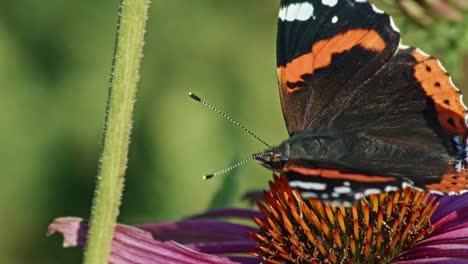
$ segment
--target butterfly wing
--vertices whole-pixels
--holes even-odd
[[[394,27],[391,18],[367,2],[346,0],[313,0],[303,1],[283,0],[280,5],[277,41],[277,68],[282,108],[289,134],[307,130],[314,130],[321,127],[327,127],[342,105],[341,103],[351,94],[357,92],[356,88],[380,70],[396,52],[400,39],[398,29]]]
[[[403,187],[407,184],[448,193],[458,192],[468,189],[468,173],[465,168],[454,172],[453,156],[466,157],[464,146],[467,137],[466,108],[463,104],[460,93],[439,61],[419,50],[401,45],[398,30],[390,17],[367,2],[346,0],[302,1],[283,0],[280,7],[278,31],[278,76],[282,108],[289,134],[293,135],[299,132],[314,132],[322,130],[334,130],[347,135],[362,134],[371,141],[378,142],[374,147],[385,145],[409,151],[417,147],[424,155],[411,158],[381,153],[376,148],[366,157],[351,155],[337,161],[323,161],[300,159],[290,160],[283,169],[291,183],[310,195],[329,200],[350,201],[360,195],[380,191],[385,191]],[[344,186],[341,191],[348,189],[349,193],[338,193],[333,190],[337,186]],[[388,179],[388,181],[374,182],[368,179]],[[388,174],[378,173],[388,167]],[[303,186],[314,186],[307,191]],[[326,186],[324,190],[312,190]]]
[[[317,163],[304,160],[289,161],[284,168],[283,173],[288,180],[290,186],[301,192],[301,195],[306,198],[314,198],[341,203],[349,205],[361,198],[370,194],[375,193],[394,191],[399,189],[406,185],[411,184],[399,177],[385,176],[368,172],[364,172],[332,162]]]
[[[419,50],[400,45],[399,29],[394,24],[392,18],[366,1],[336,0],[310,0],[306,1],[282,0],[279,15],[277,43],[277,69],[282,108],[289,134],[338,126],[342,129],[354,130],[370,128],[381,129],[387,118],[400,123],[399,128],[412,127],[405,123],[400,122],[412,115],[418,115],[425,119],[431,116],[437,116],[437,122],[429,124],[432,130],[440,128],[448,135],[456,134],[463,138],[467,136],[466,109],[461,99],[461,94],[439,61]],[[371,115],[378,117],[371,125],[365,126],[366,118]],[[344,119],[348,126],[342,126]],[[433,104],[433,108],[427,107],[428,104]]]

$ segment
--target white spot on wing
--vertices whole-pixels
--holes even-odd
[[[378,8],[373,4],[371,4],[372,8],[374,11],[375,12],[381,14],[385,13],[384,12],[384,11]]]
[[[334,16],[331,21],[332,23],[336,23],[338,21],[338,17],[336,16]]]
[[[412,184],[411,184],[407,182],[402,182],[402,187],[403,189],[408,187],[412,187]]]
[[[431,190],[428,192],[439,195],[444,195],[444,193],[440,191],[435,190]]]
[[[465,110],[467,110],[467,108],[463,100],[463,94],[460,94],[460,95],[459,99],[461,103]]]
[[[404,50],[408,49],[409,47],[410,46],[406,45],[400,43],[399,47],[397,48]]]
[[[437,62],[440,68],[446,73],[447,73],[447,71],[444,66],[443,66],[439,60],[437,60]]]
[[[381,191],[380,189],[370,188],[371,189],[367,189],[364,191],[364,195],[366,196],[372,194],[380,193]]]
[[[460,91],[459,88],[457,88],[455,84],[454,84],[452,79],[450,75],[449,77],[449,81],[452,86],[456,91]]]
[[[347,193],[351,192],[351,188],[346,186],[339,186],[341,187],[336,187],[334,188],[334,192],[339,193]]]
[[[344,207],[351,207],[352,205],[353,204],[347,201],[344,201],[343,204]]]
[[[325,190],[327,186],[325,183],[310,182],[296,181],[292,181],[288,183],[292,187],[298,187],[303,189],[316,190]]]
[[[399,28],[398,28],[394,22],[394,21],[392,17],[390,17],[390,24],[393,30],[397,32],[400,32]]]
[[[322,193],[321,196],[322,199],[329,199],[329,195],[326,193]]]
[[[368,1],[366,0],[355,0],[355,2],[360,3],[365,3]]]
[[[423,192],[426,191],[421,188],[417,187],[416,187],[411,183],[407,182],[403,182],[402,184],[402,188],[405,189],[405,188],[409,188],[419,191]]]
[[[313,15],[314,8],[313,8],[312,4],[308,3],[309,2],[305,2],[303,3],[294,3],[287,6],[281,7],[279,13],[279,17],[281,21],[287,21],[291,22],[296,20],[301,21],[305,21],[311,18]]]
[[[344,181],[343,184],[345,186],[350,186],[350,182],[348,181]]]
[[[431,56],[420,49],[418,47],[416,50],[424,56],[429,57]]]
[[[358,200],[364,197],[365,196],[361,193],[355,193],[354,198],[356,200]]]
[[[459,100],[462,106],[465,110],[468,110],[468,109],[463,100],[463,94],[460,94]],[[467,120],[468,122],[468,113],[466,114],[465,115],[465,124],[468,126]]]
[[[318,197],[317,193],[309,192],[302,192],[301,195],[303,198],[318,198]]]
[[[396,190],[400,189],[394,186],[386,186],[384,190],[386,192],[398,191]]]
[[[329,6],[332,7],[336,5],[338,1],[339,0],[323,0],[321,1],[323,5]]]

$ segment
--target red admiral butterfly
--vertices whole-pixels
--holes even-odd
[[[460,193],[468,190],[467,143],[468,128],[466,121],[467,111],[461,99],[461,94],[439,61],[418,49],[401,45],[399,31],[391,17],[364,0],[281,0],[279,13],[277,43],[277,68],[282,109],[290,137],[278,146],[253,156],[265,166],[286,176],[291,186],[300,190],[304,197],[310,197],[337,202],[352,202],[368,194],[392,191],[409,186],[446,194]]]

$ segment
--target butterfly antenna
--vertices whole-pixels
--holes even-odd
[[[241,128],[246,132],[262,143],[269,148],[271,148],[271,146],[264,141],[251,131],[237,121],[233,119],[224,113],[213,106],[209,104],[203,100],[198,96],[191,92],[189,92],[189,96],[196,101],[200,102],[201,103],[205,106],[209,108],[217,113],[232,123]]]
[[[252,160],[258,157],[260,157],[266,154],[267,153],[258,153],[260,154],[255,154],[250,157],[243,160],[229,167],[216,172],[211,174],[203,175],[202,179],[207,180],[213,178],[213,177],[218,175],[223,174],[236,168],[240,166],[241,166],[247,162]]]

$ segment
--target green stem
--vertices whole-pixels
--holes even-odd
[[[104,139],[100,168],[98,176],[90,223],[91,224],[84,257],[84,264],[97,264],[108,263],[112,242],[114,229],[118,216],[124,184],[124,176],[126,168],[132,121],[132,117],[139,77],[139,69],[141,60],[145,29],[149,4],[149,0],[122,0],[120,4],[119,21],[117,28],[114,57],[112,64],[110,85],[107,106],[107,114],[105,122]]]

